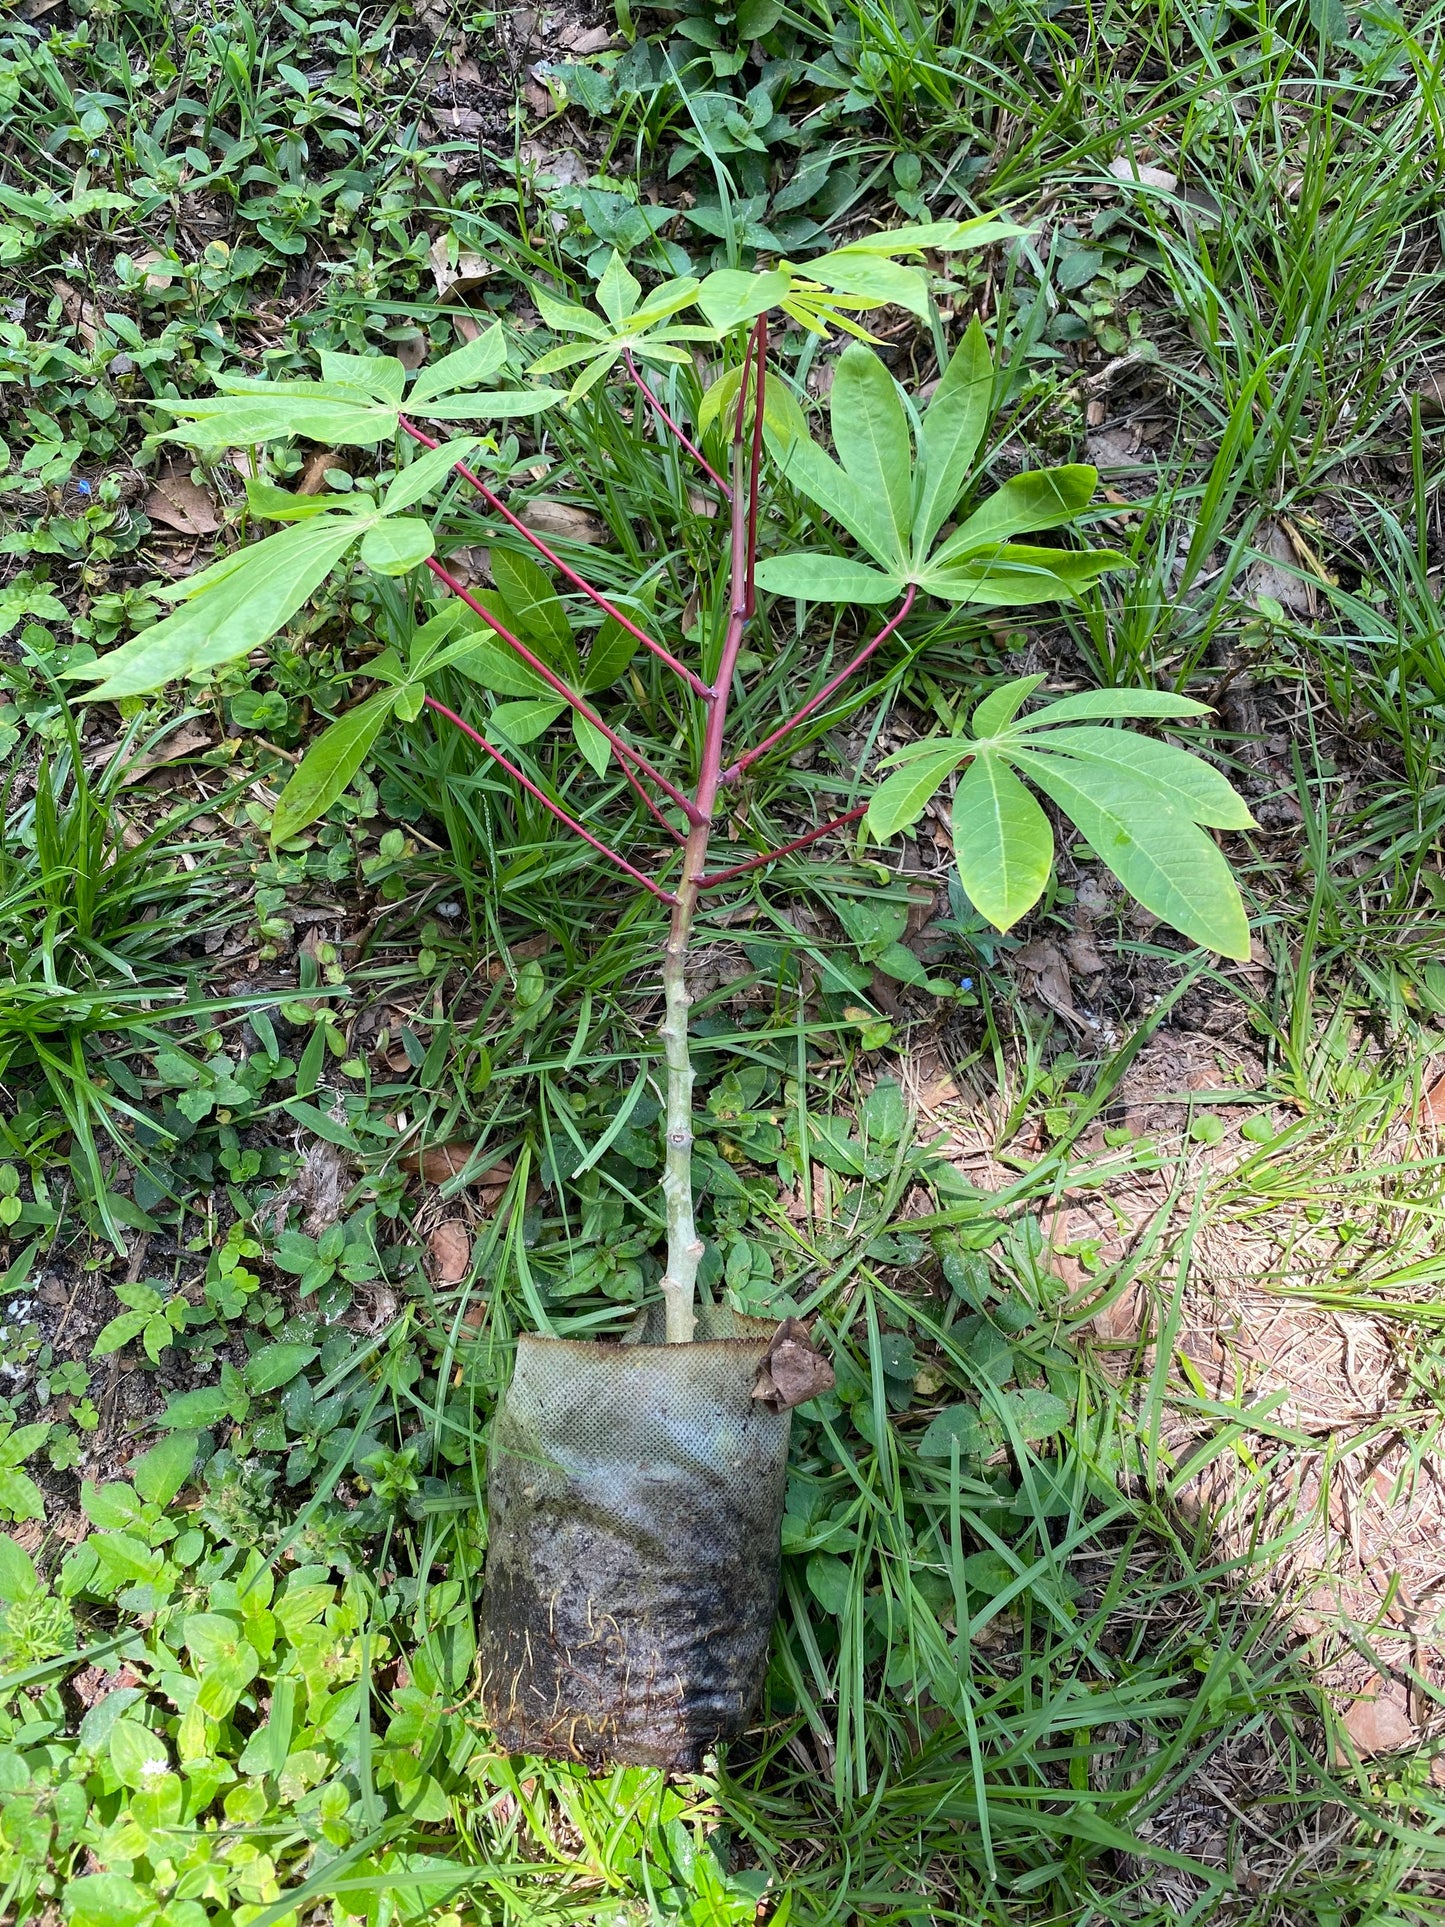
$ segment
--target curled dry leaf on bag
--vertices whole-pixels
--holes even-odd
[[[759,1366],[751,1396],[774,1413],[785,1412],[831,1389],[836,1381],[833,1369],[811,1341],[806,1325],[798,1318],[788,1317],[780,1323]]]

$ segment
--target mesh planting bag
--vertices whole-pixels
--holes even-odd
[[[778,1327],[701,1306],[695,1343],[660,1344],[660,1318],[645,1317],[621,1345],[521,1337],[512,1382],[494,1423],[489,1468],[489,1548],[480,1632],[484,1707],[501,1743],[514,1752],[692,1770],[712,1743],[742,1731],[760,1691],[776,1603],[790,1414],[754,1393]]]

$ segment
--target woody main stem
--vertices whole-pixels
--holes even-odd
[[[688,1023],[690,1000],[686,982],[687,949],[703,876],[721,776],[728,701],[751,604],[756,525],[756,497],[745,486],[743,426],[748,384],[746,368],[738,400],[732,448],[731,580],[728,623],[716,677],[705,701],[706,719],[697,790],[663,962],[664,1018],[661,1030],[666,1068],[665,1158],[662,1185],[667,1235],[667,1264],[661,1287],[665,1306],[667,1343],[687,1343],[694,1337],[697,1274],[705,1248],[695,1225],[692,1176],[694,1070],[691,1064]],[[760,324],[752,342],[750,365],[755,362],[754,475],[760,453],[766,339]]]

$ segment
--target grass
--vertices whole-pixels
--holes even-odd
[[[823,5],[619,14],[621,53],[577,54],[555,22],[523,60],[514,16],[452,10],[343,20],[313,1],[187,23],[142,1],[60,5],[0,37],[4,423],[6,844],[0,858],[3,1302],[0,1912],[17,1921],[266,1927],[287,1918],[445,1921],[1416,1923],[1440,1914],[1440,1658],[1429,1554],[1441,1395],[1440,1158],[1426,1117],[1445,1006],[1440,867],[1440,9]],[[1256,919],[1257,964],[1220,973],[1133,924],[1076,848],[1022,938],[1058,947],[1089,931],[1108,967],[1074,975],[1072,1020],[955,904],[930,967],[973,986],[945,1008],[875,969],[917,878],[947,884],[947,848],[920,844],[917,873],[804,850],[704,925],[699,1002],[710,1289],[818,1319],[840,1383],[797,1420],[773,1669],[756,1733],[693,1781],[510,1760],[493,1749],[473,1704],[471,1608],[483,1559],[485,1434],[517,1330],[614,1331],[655,1269],[656,1104],[647,1082],[660,914],[616,887],[449,732],[391,737],[309,844],[268,852],[268,807],[352,668],[407,619],[402,591],[340,595],[311,609],[268,662],[117,718],[67,709],[55,673],[155,615],[146,585],[205,559],[216,536],[167,526],[152,399],[223,365],[310,371],[315,347],[453,346],[471,303],[528,328],[535,276],[578,290],[612,244],[658,273],[820,251],[862,223],[1005,206],[1031,225],[1029,245],[937,283],[933,326],[888,328],[889,350],[921,374],[979,306],[1011,349],[998,470],[1099,454],[1113,540],[1133,561],[1071,618],[912,622],[876,674],[796,738],[818,810],[846,810],[885,731],[954,720],[986,682],[1038,667],[1057,683],[1185,687],[1219,707],[1210,745],[1233,764],[1262,828],[1232,843]],[[712,518],[619,387],[550,427],[516,493],[597,518],[564,552],[615,594],[645,578],[657,632],[698,642],[714,613]],[[848,644],[776,605],[745,669],[740,721],[782,717]],[[141,1282],[189,1307],[163,1360],[92,1356],[96,1334]],[[1382,1675],[1410,1688],[1408,1744],[1369,1750],[1353,1708]],[[639,658],[633,720],[686,766],[668,683]],[[747,837],[786,839],[797,814],[766,761],[749,796]],[[240,525],[238,468],[194,472],[228,538]],[[535,746],[551,781],[591,805],[605,794],[562,747]],[[490,270],[464,298],[435,273],[449,243]],[[829,353],[792,336],[781,351],[816,388]],[[462,1276],[438,1270],[440,1224],[464,1229]],[[681,369],[662,399],[691,417],[697,384]],[[193,748],[146,768],[181,722]],[[1048,1240],[1098,1207],[1058,1262]],[[551,107],[517,86],[539,58]],[[461,547],[492,538],[459,504]],[[1283,1317],[1295,1351],[1259,1349]]]

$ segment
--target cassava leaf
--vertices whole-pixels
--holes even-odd
[[[608,617],[602,624],[589,650],[585,666],[583,693],[595,693],[611,687],[626,672],[638,645],[631,633],[613,617]]]
[[[981,607],[1016,607],[1075,598],[1102,574],[1121,565],[1121,559],[1111,551],[1070,551],[1009,543],[939,566],[932,562],[912,575],[916,585],[941,599]]]
[[[1244,960],[1250,955],[1248,924],[1239,890],[1218,847],[1204,831],[1140,777],[1044,752],[1042,742],[1038,749],[1010,746],[1009,757],[1076,825],[1098,857],[1143,906],[1187,936],[1227,956]]]
[[[398,516],[380,522],[366,530],[360,546],[360,558],[365,566],[380,574],[394,576],[404,575],[424,561],[434,552],[434,539],[430,524],[422,517]]]
[[[357,505],[355,499],[328,492],[312,496],[294,494],[249,474],[244,480],[248,511],[259,519],[281,522],[303,521],[334,510],[354,510]],[[194,576],[186,581],[195,582]]]
[[[436,362],[425,365],[416,374],[407,401],[408,408],[481,384],[505,365],[507,350],[502,324],[496,321],[493,326],[462,347]]]
[[[904,564],[912,518],[911,453],[908,426],[895,381],[880,359],[869,349],[853,342],[844,351],[837,362],[830,399],[830,419],[835,450],[851,482],[876,504],[884,519],[889,543],[888,558],[897,568]]]
[[[1248,806],[1219,771],[1195,754],[1135,732],[1084,726],[1062,726],[1034,739],[1038,748],[1141,778],[1178,810],[1201,825],[1223,829],[1248,829],[1255,824]]]
[[[870,557],[886,571],[896,566],[894,536],[885,505],[868,495],[809,435],[779,437],[764,406],[764,436],[770,455],[786,480],[816,507],[848,531]]]
[[[542,697],[549,685],[508,646],[478,624],[440,652],[428,666],[428,674],[451,667],[493,693],[521,697]],[[517,633],[515,616],[497,597],[488,597],[482,606],[494,610],[499,622],[512,633]],[[476,621],[475,615],[468,611],[469,623]]]
[[[799,552],[766,559],[756,565],[755,578],[757,585],[772,594],[814,601],[844,602],[872,605],[889,601],[903,592],[903,583],[898,576],[886,574],[850,559],[814,552]]]
[[[792,275],[781,269],[752,273],[719,268],[702,281],[696,297],[697,305],[719,334],[724,334],[778,305],[786,298],[792,283]]]
[[[162,438],[200,447],[243,446],[298,436],[332,446],[374,446],[396,434],[399,409],[356,389],[310,381],[272,382],[240,377],[218,380],[218,395],[186,401],[158,398],[151,405],[181,418],[181,424]]]
[[[577,663],[571,627],[564,607],[549,577],[530,556],[498,547],[491,550],[491,571],[497,588],[515,619],[515,632],[561,674],[576,675]]]
[[[1016,726],[1021,729],[1033,729],[1068,722],[1108,719],[1201,717],[1210,713],[1209,705],[1173,692],[1117,688],[1088,691],[1062,698],[1021,719]]]
[[[402,362],[394,356],[359,356],[343,352],[322,350],[319,357],[323,380],[325,384],[353,388],[376,400],[393,406],[400,403],[406,384],[406,371]]]
[[[64,672],[69,678],[100,679],[100,687],[87,692],[87,699],[112,701],[157,690],[173,680],[224,664],[265,643],[299,610],[365,529],[365,518],[336,515],[298,523],[227,558],[214,575],[210,569],[179,588],[193,597],[181,609],[117,649]]]
[[[598,776],[605,775],[612,752],[607,738],[585,717],[575,710],[572,715],[572,725],[574,737],[581,752]]]
[[[524,701],[509,702],[498,705],[493,712],[493,721],[497,729],[515,744],[523,745],[534,740],[561,714],[566,705],[554,696]]]
[[[980,216],[960,221],[935,221],[881,230],[848,243],[844,252],[876,254],[889,257],[902,253],[953,251],[992,245],[998,241],[1025,236],[1029,230],[1005,218],[994,216]]]
[[[325,813],[356,776],[394,708],[400,690],[389,687],[374,694],[332,723],[312,744],[291,777],[276,804],[271,829],[272,843],[284,843]]]
[[[972,751],[972,744],[960,739],[947,739],[914,746],[919,753],[887,777],[870,800],[866,822],[869,833],[877,840],[883,841],[919,819],[928,802],[947,778]]]
[[[482,445],[478,437],[464,436],[443,442],[438,448],[425,451],[398,474],[388,488],[380,506],[382,514],[391,515],[412,507],[447,482],[458,462],[467,462]]]
[[[615,247],[595,290],[598,305],[614,326],[618,326],[636,310],[641,294],[641,285],[627,268],[619,251]]]
[[[1046,885],[1053,858],[1053,832],[1039,804],[998,755],[982,748],[966,769],[955,790],[953,814],[954,852],[964,890],[979,912],[999,929],[1006,931],[1035,904]]]
[[[1026,700],[1046,679],[1042,673],[1013,679],[993,691],[978,704],[970,717],[969,726],[974,736],[980,738],[992,736],[1002,731],[1011,723]]]
[[[525,418],[539,413],[566,399],[563,391],[547,387],[536,387],[531,389],[484,390],[468,395],[448,395],[411,407],[409,411],[419,421],[442,423]]]
[[[993,493],[954,532],[932,558],[934,566],[943,565],[992,544],[1009,541],[1014,536],[1058,526],[1074,519],[1092,498],[1098,473],[1091,465],[1075,464],[1019,474]]]
[[[834,293],[858,297],[871,306],[899,306],[926,322],[928,318],[928,298],[926,278],[918,269],[906,267],[875,251],[846,248],[809,260],[798,272]]]
[[[918,499],[914,520],[915,555],[920,562],[957,503],[990,417],[994,377],[993,362],[981,323],[975,317],[954,352],[923,417]]]

